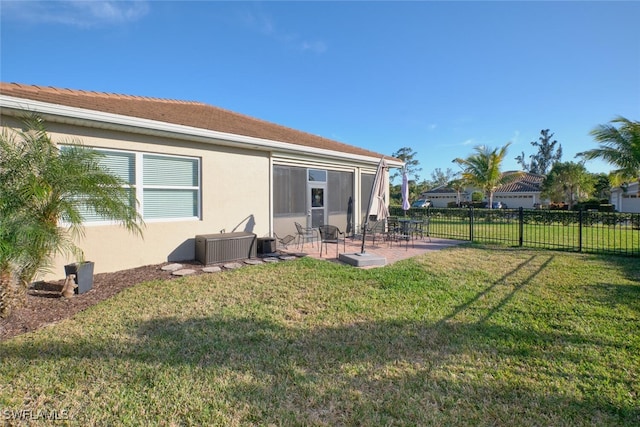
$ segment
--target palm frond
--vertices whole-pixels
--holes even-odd
[[[82,251],[74,243],[83,233],[82,203],[106,219],[117,221],[133,233],[142,235],[142,219],[136,208],[136,202],[123,182],[100,165],[101,154],[85,148],[77,141],[71,141],[68,147],[60,150],[47,133],[43,120],[35,115],[24,118],[24,130],[3,129],[0,135],[0,206],[0,247],[4,248],[0,260],[3,270],[11,266],[14,276],[29,281],[39,272],[46,270],[53,256],[60,253],[82,256]]]

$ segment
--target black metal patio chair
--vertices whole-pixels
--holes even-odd
[[[280,245],[286,249],[288,249],[288,245],[292,242],[295,241],[295,237],[289,234],[283,237],[279,237],[274,231],[274,235]]]
[[[382,238],[384,241],[385,229],[386,225],[384,219],[379,221],[371,221],[364,225],[363,226],[363,236],[372,238],[372,245],[375,245],[376,239]],[[366,232],[364,231],[366,226]]]
[[[339,244],[341,240],[343,244],[343,253],[346,249],[345,233],[341,231],[338,227],[330,225],[324,225],[319,227],[320,239],[320,256],[322,256],[322,251],[323,243],[325,248],[325,254],[328,254],[327,244],[336,244],[336,259],[339,254]]]
[[[430,231],[430,217],[426,216],[423,216],[417,224],[416,233],[420,235],[421,239],[425,240],[424,239],[424,237],[427,236],[429,240],[429,242],[431,242]]]
[[[315,242],[318,238],[317,230],[313,228],[303,227],[299,222],[295,222],[297,242],[297,246],[302,248],[303,250],[305,242],[311,242],[313,248]]]

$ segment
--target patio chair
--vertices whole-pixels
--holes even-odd
[[[297,222],[295,222],[297,242],[297,246],[302,248],[303,250],[305,242],[311,242],[313,248],[314,245],[314,241],[316,241],[318,237],[317,231],[313,228],[304,227]]]
[[[417,227],[418,221],[407,219],[399,220],[401,219],[390,220],[390,225],[389,227],[392,231],[388,233],[388,237],[391,247],[393,244],[393,242],[399,242],[406,241],[406,248],[408,251],[408,245],[410,241],[414,248],[414,237],[416,234],[418,229]]]
[[[320,239],[320,255],[322,258],[322,248],[324,242],[325,250],[325,254],[329,253],[328,252],[326,244],[336,244],[336,259],[339,254],[339,244],[341,240],[343,244],[343,253],[346,249],[345,232],[340,231],[338,227],[330,225],[324,225],[319,227]]]
[[[396,241],[397,235],[400,230],[400,224],[398,221],[398,217],[394,216],[389,216],[386,221],[387,223],[387,227],[385,236],[385,240],[387,240],[392,247],[392,241]]]
[[[416,234],[419,234],[422,239],[424,239],[425,235],[428,237],[430,243],[431,242],[430,231],[430,217],[426,216],[423,216],[420,221],[417,224]]]
[[[286,249],[288,248],[288,244],[289,244],[294,241],[295,241],[295,237],[291,235],[287,235],[283,237],[279,237],[274,231],[274,235],[280,245]]]
[[[385,230],[385,221],[381,220],[382,221],[371,221],[367,224],[363,225],[363,235],[366,227],[366,237],[372,237],[372,245],[375,245],[376,238],[384,238]]]

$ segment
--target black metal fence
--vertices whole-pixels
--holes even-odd
[[[585,211],[568,211],[516,209],[480,209],[472,208],[444,208],[410,209],[406,214],[410,216],[430,216],[430,235],[436,237],[466,240],[481,243],[496,243],[515,246],[542,248],[582,252],[618,254],[633,256],[640,256],[640,213],[620,213]],[[397,207],[390,207],[390,215],[404,216],[405,211]]]

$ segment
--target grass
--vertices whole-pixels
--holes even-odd
[[[230,272],[139,285],[58,324],[0,343],[0,417],[9,418],[23,410],[33,417],[60,414],[72,425],[625,425],[640,423],[640,265],[634,259],[494,247],[468,246],[439,251],[382,268],[363,270],[312,259],[249,267]]]

